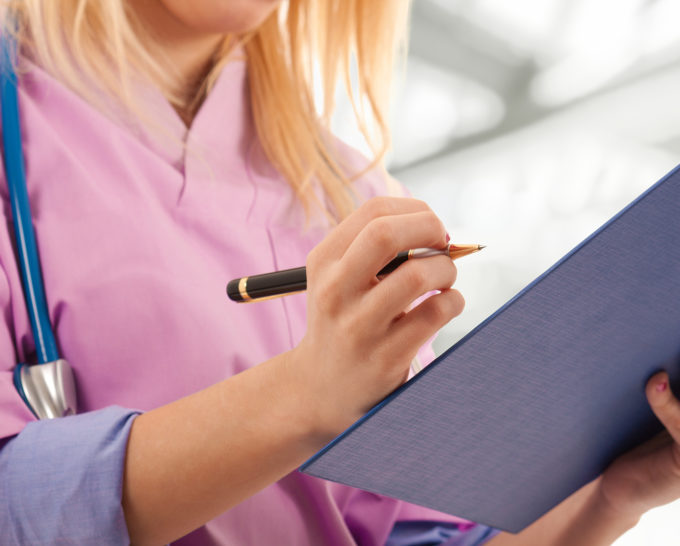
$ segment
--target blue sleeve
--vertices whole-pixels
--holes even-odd
[[[20,434],[8,441],[0,451],[0,543],[9,546],[69,544],[104,546],[130,544],[121,504],[123,467],[129,431],[136,412],[118,407],[110,407],[104,409],[75,416],[29,423]]]
[[[463,530],[453,523],[426,521],[405,521],[396,523],[387,541],[385,546],[480,546],[498,534],[499,530],[484,525],[478,524],[471,528]]]

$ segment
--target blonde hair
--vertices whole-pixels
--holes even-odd
[[[316,180],[327,197],[335,219],[342,219],[356,206],[350,183],[362,173],[347,173],[329,135],[330,120],[335,108],[335,91],[342,80],[351,100],[358,126],[373,149],[374,159],[364,170],[380,165],[390,142],[385,111],[396,51],[404,41],[409,0],[289,0],[283,3],[256,29],[245,36],[237,37],[246,52],[253,114],[259,140],[268,158],[294,189],[309,214],[311,203],[319,204],[311,185]],[[214,56],[212,68],[193,97],[183,94],[181,83],[162,61],[152,36],[148,35],[125,0],[3,0],[2,31],[15,34],[21,52],[83,97],[100,106],[102,102],[93,88],[117,99],[124,108],[136,114],[133,79],[144,73],[176,108],[194,110],[214,83],[235,42],[234,37],[227,37]],[[321,81],[321,97],[314,97],[314,76]],[[322,99],[320,113],[314,103]]]

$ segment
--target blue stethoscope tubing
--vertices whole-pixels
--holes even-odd
[[[49,320],[36,242],[32,222],[26,182],[18,104],[17,79],[14,64],[16,57],[16,47],[13,40],[3,39],[2,46],[0,95],[1,103],[2,136],[4,151],[5,176],[7,180],[20,268],[29,317],[35,341],[38,363],[54,362],[60,358],[54,334]],[[21,365],[17,365],[14,372],[14,383],[23,399],[28,403],[19,378]]]

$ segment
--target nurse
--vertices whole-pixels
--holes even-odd
[[[193,0],[98,1],[88,0],[17,0],[7,2],[2,15],[3,33],[15,33],[19,46],[20,98],[27,177],[50,314],[61,351],[76,373],[80,415],[37,422],[14,389],[11,376],[16,361],[30,361],[35,352],[9,229],[0,229],[0,544],[227,544],[362,545],[431,543],[474,544],[608,544],[634,524],[645,510],[680,497],[680,407],[661,372],[646,387],[651,407],[669,430],[618,461],[601,477],[515,537],[447,515],[296,473],[296,467],[406,379],[412,358],[431,359],[426,341],[463,309],[463,297],[454,289],[455,265],[443,257],[408,262],[380,282],[375,273],[401,249],[443,246],[448,238],[443,225],[424,202],[393,196],[399,188],[377,168],[331,137],[327,126],[337,75],[346,75],[350,48],[357,49],[358,107],[378,129],[377,150],[386,143],[382,101],[406,5],[395,0]],[[225,280],[251,273],[298,266],[306,262],[309,280],[308,294],[246,306],[234,305],[223,296]],[[317,117],[310,74],[316,60],[324,86],[325,115]],[[411,309],[411,303],[431,291],[439,292]],[[9,222],[6,191],[2,189],[4,222]]]

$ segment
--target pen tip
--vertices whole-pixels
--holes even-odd
[[[478,250],[482,250],[482,249],[486,248],[486,245],[480,245],[482,244],[478,245]]]

